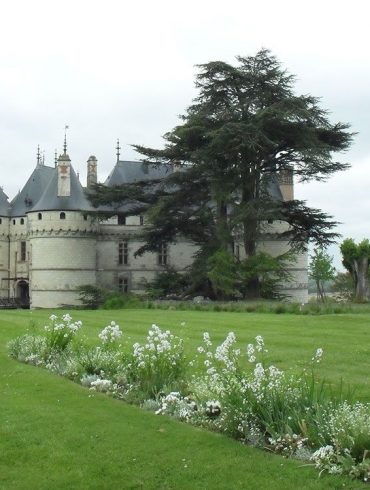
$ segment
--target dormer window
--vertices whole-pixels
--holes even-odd
[[[66,216],[65,212],[61,212],[60,215],[60,219],[65,219],[66,217]]]
[[[42,220],[42,213],[38,213],[38,220]]]

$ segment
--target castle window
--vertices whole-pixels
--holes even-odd
[[[160,248],[158,256],[158,264],[164,266],[168,264],[168,248],[166,243],[163,243]]]
[[[273,224],[273,219],[268,219],[268,224]]]
[[[118,215],[118,225],[126,225],[126,217],[121,215]]]
[[[23,225],[24,225],[24,220],[22,217],[20,220],[20,224]]]
[[[119,292],[124,293],[128,293],[129,291],[129,282],[128,278],[123,277],[125,278],[119,278],[118,281],[118,288]]]
[[[119,242],[118,247],[118,264],[121,265],[128,265],[128,242]]]
[[[143,226],[144,224],[144,217],[142,216],[138,217],[140,218],[140,226]]]
[[[84,220],[87,221],[87,215],[85,215],[87,214],[83,215]]]
[[[16,220],[14,218],[13,220],[13,225],[17,224],[16,223]]]
[[[66,217],[66,216],[65,212],[61,212],[60,215],[60,219],[65,219]]]
[[[25,241],[21,241],[20,246],[20,259],[21,261],[25,261],[26,259],[26,243]]]
[[[42,220],[42,213],[38,213],[38,220]]]
[[[2,224],[2,218],[0,218],[0,224]]]

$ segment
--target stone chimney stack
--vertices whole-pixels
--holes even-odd
[[[294,199],[294,195],[293,172],[293,167],[287,167],[280,170],[278,174],[278,180],[280,188],[284,201],[289,201]]]
[[[95,184],[97,183],[97,160],[95,156],[90,156],[87,162],[87,187],[90,188]]]
[[[67,197],[71,195],[71,180],[70,176],[71,170],[71,161],[67,153],[65,151],[64,154],[60,155],[57,162],[58,182],[58,197]]]

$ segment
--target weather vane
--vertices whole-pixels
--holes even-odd
[[[66,124],[64,130],[65,131],[64,138],[64,154],[68,153],[67,152],[67,141],[66,139],[67,129],[69,129],[69,125]]]
[[[117,158],[117,162],[119,162],[120,152],[121,147],[120,147],[119,143],[119,139],[117,139],[117,148],[116,146],[117,154],[116,152]]]

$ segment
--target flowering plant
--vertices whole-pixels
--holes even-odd
[[[50,323],[45,326],[44,329],[46,333],[46,339],[47,345],[50,351],[56,350],[57,351],[61,351],[65,350],[70,343],[73,338],[82,326],[82,322],[80,321],[73,322],[72,317],[68,314],[63,314],[61,321],[56,315],[52,315],[49,317]]]
[[[161,391],[164,387],[169,387],[184,377],[184,363],[183,340],[171,334],[170,330],[162,331],[159,326],[153,324],[147,335],[145,344],[135,343],[133,346],[133,351],[131,361],[128,365],[129,376],[133,382],[138,384],[139,389],[151,396],[155,395]]]
[[[116,343],[121,337],[122,336],[122,332],[119,325],[114,322],[116,321],[112,321],[109,325],[104,328],[98,336],[104,345],[112,345]]]

